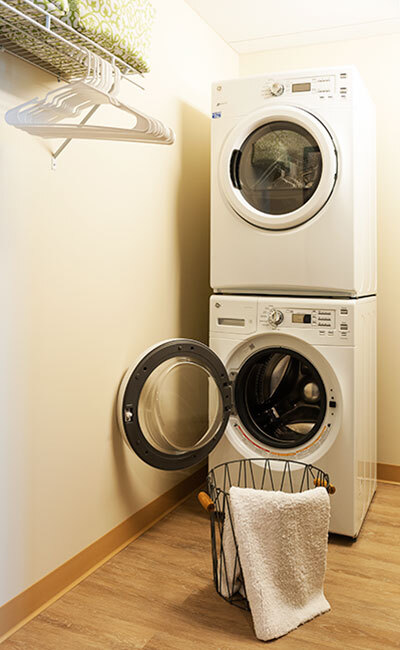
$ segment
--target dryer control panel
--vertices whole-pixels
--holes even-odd
[[[338,74],[317,75],[300,77],[278,78],[271,78],[266,80],[261,87],[261,96],[265,99],[283,96],[296,95],[303,97],[308,94],[312,95],[314,98],[327,99],[335,99],[338,95],[342,99],[347,99],[349,90],[348,75],[346,71]]]
[[[358,74],[352,66],[335,66],[335,67],[271,73],[244,78],[215,82],[212,87],[212,116],[214,120],[231,116],[241,117],[263,107],[275,104],[300,106],[304,108],[326,104],[337,106],[344,106],[351,109],[353,94],[359,92],[360,83]]]

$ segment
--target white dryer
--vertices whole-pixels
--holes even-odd
[[[375,490],[376,482],[376,373],[375,342],[376,298],[326,300],[307,298],[212,296],[210,303],[210,348],[193,340],[176,339],[159,343],[149,350],[127,371],[120,387],[117,410],[120,429],[128,446],[145,462],[160,469],[182,469],[195,465],[209,456],[210,467],[236,459],[278,458],[311,463],[328,473],[337,490],[331,500],[332,512],[330,531],[356,537]],[[252,465],[254,472],[262,472],[256,460]]]
[[[358,73],[352,65],[339,67],[273,74],[216,82],[212,90],[211,249],[211,285],[216,293],[235,293],[337,296],[362,296],[376,294],[375,124],[374,107]]]

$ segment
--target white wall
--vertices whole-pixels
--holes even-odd
[[[380,462],[400,465],[400,437],[398,433],[398,406],[400,391],[400,338],[397,333],[400,320],[400,285],[398,280],[400,276],[400,224],[399,163],[400,123],[399,119],[400,91],[398,68],[400,57],[400,38],[398,34],[275,50],[240,56],[240,72],[242,76],[309,67],[319,67],[354,63],[358,68],[376,105],[377,113],[377,166],[378,256],[378,458]]]
[[[115,397],[122,374],[142,351],[159,340],[182,335],[207,341],[209,239],[209,133],[210,83],[216,78],[237,76],[238,56],[181,0],[153,0],[157,10],[151,61],[152,71],[145,82],[148,92],[142,93],[125,82],[124,99],[173,126],[177,137],[175,146],[74,141],[60,157],[56,173],[50,170],[50,151],[54,143],[35,138],[6,125],[3,118],[6,109],[57,86],[53,77],[5,54],[0,55],[0,279],[2,312],[1,327],[0,484],[1,504],[0,555],[0,605],[45,575],[182,479],[188,472],[167,474],[147,467],[124,447],[115,424]],[[108,123],[118,125],[120,118],[114,110]]]

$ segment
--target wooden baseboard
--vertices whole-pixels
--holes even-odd
[[[400,483],[400,466],[398,465],[387,464],[381,463],[377,463],[377,476],[378,480],[390,482],[395,483]]]
[[[204,482],[207,472],[207,467],[202,467],[194,473],[133,515],[49,574],[3,605],[0,609],[0,643],[8,637],[82,580],[175,508],[192,492]]]

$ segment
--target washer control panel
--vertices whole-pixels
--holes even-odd
[[[282,305],[267,304],[266,301],[260,301],[259,306],[258,323],[261,328],[271,331],[278,330],[297,330],[295,329],[309,330],[313,340],[320,340],[323,338],[334,338],[336,342],[339,338],[343,343],[348,342],[352,339],[353,330],[351,322],[352,318],[348,307],[333,308],[301,307],[301,308]]]
[[[210,298],[210,333],[214,335],[222,335],[228,340],[233,337],[238,340],[265,333],[276,335],[284,334],[294,336],[314,345],[340,345],[347,346],[354,345],[356,333],[357,314],[356,301],[349,299],[329,299],[271,296],[256,297],[234,296],[215,294]]]

